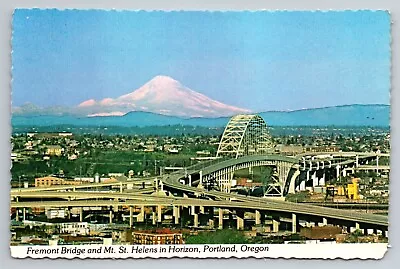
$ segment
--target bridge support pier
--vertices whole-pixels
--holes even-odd
[[[109,212],[109,224],[112,224],[113,222],[113,212],[111,209]]]
[[[18,221],[19,221],[19,208],[16,208],[16,213],[15,220]]]
[[[300,191],[304,191],[306,189],[305,184],[306,186],[306,181],[302,181],[300,184]]]
[[[137,217],[137,221],[140,222],[144,222],[145,216],[145,210],[144,205],[142,205],[140,211],[140,212]]]
[[[80,214],[79,212],[80,222],[84,221],[83,220],[83,207],[80,207],[80,212],[79,210]]]
[[[243,230],[244,228],[244,211],[238,211],[237,209],[236,213],[237,225],[237,230]]]
[[[162,221],[162,209],[160,205],[158,205],[157,208],[157,222],[161,223]]]
[[[319,180],[319,184],[320,186],[324,186],[325,184],[325,180],[326,174],[325,176],[325,171],[324,171],[321,178]]]
[[[259,210],[256,210],[255,213],[255,225],[260,225],[261,223],[261,214]]]
[[[198,227],[199,223],[199,218],[197,217],[199,217],[197,213],[194,213],[193,217],[194,216],[193,226],[196,227]]]
[[[191,186],[192,186],[192,182],[191,175],[188,175],[188,185]]]
[[[292,233],[297,233],[297,223],[298,225],[297,219],[297,215],[293,213],[292,214]]]
[[[295,187],[296,179],[300,174],[299,166],[297,166],[295,171],[290,179],[290,183],[288,193],[295,193]]]
[[[314,187],[318,185],[319,181],[318,176],[317,178],[317,173],[315,170],[314,173],[313,172],[311,179],[312,177],[313,184],[312,186]]]
[[[272,232],[275,233],[279,232],[279,220],[275,219],[273,219],[272,222]]]
[[[173,212],[174,222],[175,224],[179,224],[180,214],[179,215],[180,207],[178,206],[173,206]]]
[[[154,207],[153,206],[152,215],[152,225],[156,225],[156,211]]]
[[[223,209],[221,208],[218,209],[219,217],[218,215],[219,222],[218,229],[223,229]]]
[[[199,206],[199,212],[200,214],[204,214],[205,213],[204,206]]]
[[[327,218],[323,218],[322,220],[322,224],[323,226],[327,226],[328,224]]]
[[[215,226],[214,219],[209,219],[208,225],[210,229],[214,229]]]
[[[196,209],[195,206],[192,205],[190,209],[190,214],[193,215],[196,213]]]
[[[132,227],[133,225],[133,207],[131,206],[129,206],[129,226]]]
[[[23,211],[23,221],[27,220],[26,219],[26,209],[24,206]]]

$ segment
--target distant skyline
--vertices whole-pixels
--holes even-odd
[[[353,104],[389,104],[390,78],[390,15],[383,11],[305,12],[151,12],[85,10],[59,10],[19,9],[14,12],[13,25],[12,53],[13,70],[12,95],[13,107],[31,103],[40,106],[75,106],[88,99],[114,98],[131,92],[158,75],[170,76],[191,89],[223,103],[255,111],[286,110]]]

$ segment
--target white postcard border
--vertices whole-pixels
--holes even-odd
[[[171,245],[69,245],[47,246],[10,246],[11,256],[15,258],[52,258],[50,259],[61,258],[69,259],[78,258],[92,258],[96,259],[109,258],[117,259],[136,258],[201,258],[268,258],[292,258],[311,259],[315,258],[324,259],[334,259],[338,258],[347,259],[382,259],[388,249],[388,244],[384,243],[327,244],[318,244],[237,244]]]

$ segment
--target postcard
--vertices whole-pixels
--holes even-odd
[[[234,11],[217,12],[195,11],[148,11],[16,9],[13,15],[12,54],[12,134],[10,210],[10,252],[14,258],[158,258],[179,257],[202,258],[311,258],[378,259],[383,257],[389,246],[390,116],[391,23],[388,11]]]

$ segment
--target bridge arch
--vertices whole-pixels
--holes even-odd
[[[248,155],[257,155],[271,153],[273,146],[272,140],[267,128],[267,125],[263,118],[258,115],[244,115],[240,114],[232,117],[226,126],[220,141],[217,153],[217,157],[225,157],[223,156],[237,158]]]

